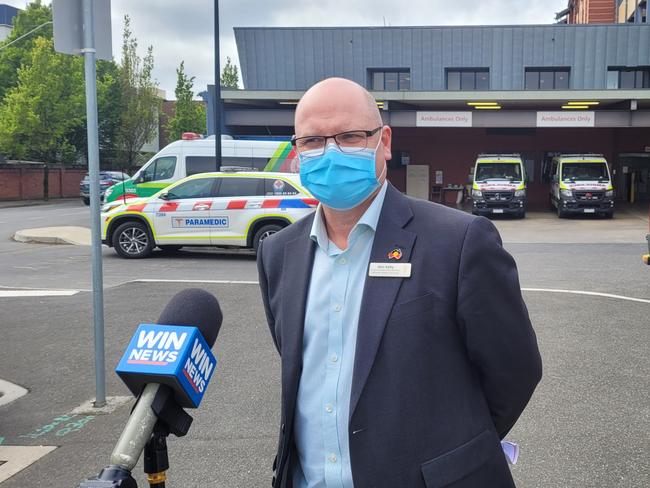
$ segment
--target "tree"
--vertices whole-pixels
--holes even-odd
[[[225,88],[238,88],[239,78],[238,67],[231,62],[231,58],[227,56],[227,62],[223,69],[221,77],[221,86]]]
[[[7,91],[18,84],[18,69],[29,64],[32,58],[32,51],[38,38],[43,37],[52,40],[52,23],[38,29],[34,33],[7,47],[0,50],[0,102],[4,97]],[[41,25],[52,20],[52,14],[51,7],[43,5],[38,0],[32,2],[23,10],[18,13],[13,21],[13,28],[9,36],[0,46],[6,45]]]
[[[120,153],[125,164],[130,167],[135,164],[140,150],[145,143],[151,140],[156,133],[161,102],[157,95],[157,84],[152,78],[152,72],[154,63],[152,46],[148,46],[146,57],[140,58],[137,54],[137,40],[130,29],[130,19],[128,14],[125,18],[123,35],[122,56],[118,80],[120,96],[119,104],[121,116],[119,126],[116,132],[116,148]]]
[[[184,61],[182,61],[179,67],[176,71],[177,75],[177,83],[175,91],[176,99],[175,111],[173,116],[169,121],[167,127],[170,140],[176,140],[180,139],[183,132],[195,132],[201,134],[205,133],[206,129],[206,117],[205,108],[202,103],[193,100],[194,95],[192,90],[195,77],[188,77],[184,71]]]
[[[6,156],[18,159],[31,159],[48,163],[65,162],[76,159],[78,152],[77,148],[70,143],[71,134],[84,124],[85,108],[82,71],[83,61],[79,57],[56,54],[53,49],[53,40],[40,37],[34,41],[34,48],[28,63],[18,70],[18,84],[8,90],[0,110],[0,152],[4,152]]]

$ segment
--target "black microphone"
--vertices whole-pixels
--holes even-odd
[[[160,421],[164,423],[165,436],[170,432],[178,436],[185,435],[193,419],[181,407],[196,408],[212,375],[216,361],[209,350],[216,340],[223,318],[218,301],[212,294],[200,289],[187,289],[178,293],[172,298],[159,317],[157,324],[140,324],[116,370],[118,374],[133,393],[138,396],[138,400],[112,453],[109,465],[98,476],[81,484],[80,488],[92,488],[114,487],[131,488],[137,486],[130,474]]]

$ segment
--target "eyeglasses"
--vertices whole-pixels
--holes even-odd
[[[361,130],[349,131],[327,136],[309,136],[294,138],[290,141],[296,149],[298,153],[309,151],[312,158],[323,154],[328,139],[333,139],[341,151],[347,153],[351,153],[361,151],[367,148],[368,138],[372,136],[382,129],[382,125],[372,130]]]

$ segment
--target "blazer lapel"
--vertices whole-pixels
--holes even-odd
[[[309,231],[312,225],[307,225],[307,233],[289,242],[285,246],[283,264],[285,270],[282,274],[282,303],[283,309],[282,346],[281,350],[282,360],[282,388],[283,404],[286,409],[286,424],[289,426],[293,425],[293,416],[302,365],[303,334],[306,303],[314,257],[314,243],[309,237]]]
[[[353,414],[373,364],[385,327],[403,278],[372,277],[366,276],[358,327],[350,406],[350,419]],[[379,219],[370,257],[370,263],[381,262],[389,262],[388,253],[396,247],[402,251],[401,263],[409,263],[416,235],[403,229],[413,214],[406,198],[389,184]]]

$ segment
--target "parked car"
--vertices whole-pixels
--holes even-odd
[[[105,194],[104,203],[137,198],[148,197],[182,178],[196,174],[216,171],[217,167],[215,156],[215,136],[204,138],[192,133],[184,133],[181,140],[175,141],[163,148],[137,171],[125,184],[113,187]],[[224,135],[222,139],[222,148],[221,171],[253,171],[297,173],[299,161],[296,153],[289,141],[265,140],[236,140]]]
[[[100,171],[100,200],[103,201],[106,190],[115,184],[130,179],[129,175],[125,173],[117,171]],[[87,173],[80,183],[80,195],[85,205],[90,205],[90,185],[89,176]]]
[[[118,255],[124,258],[145,258],[157,247],[164,251],[175,251],[184,246],[208,246],[253,248],[257,252],[260,241],[314,211],[319,202],[301,185],[299,174],[272,172],[216,172],[198,174],[181,179],[149,197],[104,203],[101,216],[103,243],[114,248]]]

